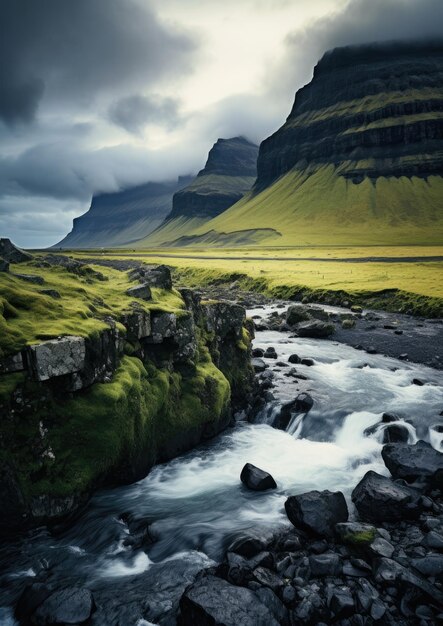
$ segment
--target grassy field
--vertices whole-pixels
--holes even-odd
[[[424,315],[443,315],[443,261],[432,261],[401,262],[401,259],[443,256],[443,246],[353,247],[331,247],[272,248],[228,249],[172,249],[133,251],[102,251],[103,256],[135,258],[151,263],[165,263],[175,268],[184,282],[194,285],[224,281],[240,280],[244,287],[287,297],[301,296],[334,301],[334,294],[347,294],[352,300],[366,301],[375,306],[413,312]],[[379,261],[359,262],[351,259],[369,258],[395,258],[399,261],[384,262]],[[307,257],[313,260],[302,260]]]

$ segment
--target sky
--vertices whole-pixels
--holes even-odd
[[[0,0],[0,237],[8,237],[22,247],[45,247],[56,243],[72,229],[72,219],[88,210],[93,193],[114,191],[151,180],[158,181],[196,172],[204,165],[210,147],[218,139],[241,135],[257,143],[279,128],[291,110],[296,90],[311,80],[314,65],[325,51],[336,46],[368,42],[443,36],[443,1],[435,0]]]

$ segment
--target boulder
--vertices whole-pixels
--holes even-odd
[[[9,272],[9,262],[1,258],[0,259],[0,272]]]
[[[339,555],[331,552],[327,552],[319,555],[311,555],[309,558],[309,563],[311,571],[311,575],[315,577],[336,576],[340,574],[342,569],[340,561]]]
[[[348,589],[335,589],[332,594],[330,602],[330,608],[332,612],[337,619],[340,619],[352,616],[355,611],[355,607],[353,597],[351,591]]]
[[[225,302],[214,302],[203,305],[206,322],[206,330],[210,332],[214,332],[218,338],[223,339],[229,334],[241,337],[246,316],[245,310],[242,306]]]
[[[246,463],[242,470],[240,477],[241,481],[250,489],[256,491],[262,491],[270,489],[275,489],[277,485],[274,479],[268,472],[264,471],[250,463]]]
[[[260,358],[252,358],[251,363],[253,368],[256,373],[264,372],[267,367],[268,367],[264,360]]]
[[[301,360],[299,356],[297,354],[293,354],[289,356],[288,361],[290,363],[295,364],[299,364]]]
[[[425,576],[443,576],[443,554],[430,553],[425,556],[420,558],[414,558],[411,562],[413,567]]]
[[[277,359],[277,353],[274,347],[270,346],[271,347],[268,347],[264,353],[264,358]]]
[[[252,352],[252,356],[255,357],[260,358],[264,356],[264,350],[261,348],[253,348]]]
[[[133,340],[138,340],[150,336],[151,332],[151,321],[150,312],[142,309],[134,309],[133,311],[123,314],[122,319],[122,324],[126,327],[128,339]]]
[[[419,495],[417,492],[408,486],[396,483],[389,478],[380,475],[373,471],[368,471],[352,492],[352,499],[356,507],[361,518],[372,522],[395,521],[400,521],[406,518],[414,518],[418,516],[420,512],[420,508],[417,503]]]
[[[336,534],[342,543],[358,546],[363,546],[370,545],[374,540],[377,534],[377,529],[372,525],[356,522],[345,522],[336,524],[335,529]]]
[[[4,260],[10,263],[20,263],[32,260],[34,256],[16,247],[9,239],[5,238],[0,238],[0,257]]]
[[[307,530],[321,536],[333,537],[336,524],[348,521],[348,510],[344,495],[340,492],[331,492],[326,490],[324,491],[311,491],[298,495],[289,497],[285,503],[285,508],[288,518],[295,527]]]
[[[151,341],[155,344],[160,344],[166,339],[171,338],[176,334],[177,320],[176,314],[164,312],[154,312],[151,317]]]
[[[50,594],[36,610],[32,617],[32,623],[38,626],[44,626],[64,624],[71,624],[76,625],[84,623],[90,618],[94,605],[92,594],[89,590],[81,588],[73,587],[56,591]]]
[[[169,267],[165,265],[160,265],[153,268],[142,268],[140,271],[144,281],[152,287],[163,288],[161,289],[172,290],[172,281],[171,272]]]
[[[293,305],[288,308],[286,315],[286,321],[291,327],[301,322],[309,320],[310,316],[307,308],[299,305]]]
[[[326,338],[333,334],[335,330],[334,324],[328,323],[318,320],[310,321],[303,322],[297,327],[297,332],[300,337],[321,338]]]
[[[399,444],[393,445],[389,444],[384,446],[382,452],[382,456],[386,466],[389,470],[394,478],[400,478],[411,482],[419,479],[433,481],[438,472],[443,470],[443,453],[436,450],[429,444],[423,441],[419,441],[415,445],[411,444]]]
[[[311,409],[314,403],[313,398],[307,393],[301,393],[293,400],[283,405],[273,424],[274,427],[282,430],[286,430],[294,414],[304,413],[308,413]]]
[[[145,300],[152,300],[152,295],[150,287],[148,284],[141,284],[128,288],[125,294],[132,298],[139,298]]]
[[[242,535],[233,541],[228,548],[228,552],[232,552],[249,559],[264,551],[267,546],[267,541],[262,536],[248,534],[246,535]]]
[[[85,365],[85,361],[86,351],[84,338],[75,336],[68,336],[57,339],[51,340],[38,344],[27,347],[27,356],[31,372],[34,378],[39,381],[49,380],[51,378],[74,373],[80,371]]]
[[[37,275],[31,274],[13,274],[15,277],[30,283],[35,284],[41,285],[45,282],[43,277]]]
[[[256,594],[249,589],[232,585],[222,579],[209,575],[193,583],[185,592],[180,601],[180,615],[178,623],[182,626],[278,626],[279,622],[274,617],[269,608],[260,602]]]
[[[300,362],[301,365],[304,365],[309,367],[314,366],[315,362],[312,358],[302,358]]]

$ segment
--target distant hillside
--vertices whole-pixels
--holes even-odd
[[[142,237],[146,236],[158,227],[171,210],[173,194],[192,181],[192,177],[181,177],[176,181],[156,183],[151,182],[114,193],[101,194],[93,197],[90,208],[85,214],[73,220],[73,230],[55,247],[72,248],[112,247],[122,246]]]
[[[250,190],[256,179],[258,147],[242,137],[237,137],[228,139],[219,139],[211,149],[205,166],[191,183],[174,195],[172,210],[160,227],[148,237],[137,242],[138,246],[164,245],[173,243],[177,239],[202,226],[212,218],[216,217],[239,200]]]
[[[261,144],[258,159],[258,177],[253,190],[231,208],[193,231],[192,245],[207,241],[209,231],[213,240],[216,232],[226,246],[231,232],[233,246],[240,231],[248,231],[249,243],[256,243],[254,229],[270,235],[259,239],[265,245],[442,243],[443,235],[443,42],[427,43],[396,43],[343,47],[326,53],[315,68],[312,81],[297,92],[293,108],[284,125]]]

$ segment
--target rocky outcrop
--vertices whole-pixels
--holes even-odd
[[[191,181],[191,176],[179,177],[178,181],[161,182],[157,183],[151,182],[113,193],[98,194],[93,197],[89,210],[83,215],[74,219],[72,231],[60,242],[53,247],[64,248],[84,248],[121,246],[146,236],[159,226],[162,221],[171,210],[173,195]]]
[[[326,53],[315,68],[312,81],[297,92],[293,108],[284,126],[261,144],[258,162],[257,189],[262,189],[294,167],[303,169],[307,166],[331,164],[340,167],[340,174],[357,182],[365,177],[376,178],[382,176],[417,176],[425,178],[432,174],[440,175],[442,170],[441,142],[443,138],[443,95],[441,89],[443,77],[443,43],[405,43],[400,43],[353,46],[335,49]]]
[[[57,377],[78,372],[84,368],[86,352],[85,345],[85,339],[81,337],[70,336],[48,341],[32,346],[28,349],[29,367],[34,378],[39,381],[45,381]]]
[[[221,431],[231,420],[231,408],[247,407],[252,383],[252,369],[250,365],[250,334],[246,324],[244,308],[226,303],[202,304],[199,295],[191,290],[183,290],[182,308],[162,308],[161,297],[154,304],[146,303],[143,292],[118,319],[106,317],[101,330],[80,336],[68,335],[24,346],[20,352],[2,357],[0,363],[2,381],[0,439],[4,453],[0,461],[0,494],[3,510],[0,526],[29,525],[61,519],[76,512],[85,502],[98,485],[131,481],[143,477],[155,463],[169,459]],[[133,278],[147,280],[158,286],[160,295],[172,287],[169,268],[149,266],[133,273]],[[179,300],[177,291],[172,296],[176,307]],[[146,282],[142,288],[151,290]]]
[[[443,454],[434,449],[428,442],[420,441],[415,444],[391,444],[385,445],[382,451],[382,456],[385,464],[394,478],[403,479],[409,482],[413,482],[416,480],[425,481],[435,485],[438,481],[442,487],[443,483]]]
[[[0,259],[9,263],[20,263],[32,260],[33,256],[31,254],[24,251],[15,246],[9,239],[5,238],[0,238]],[[7,269],[3,269],[2,271],[7,271]]]

